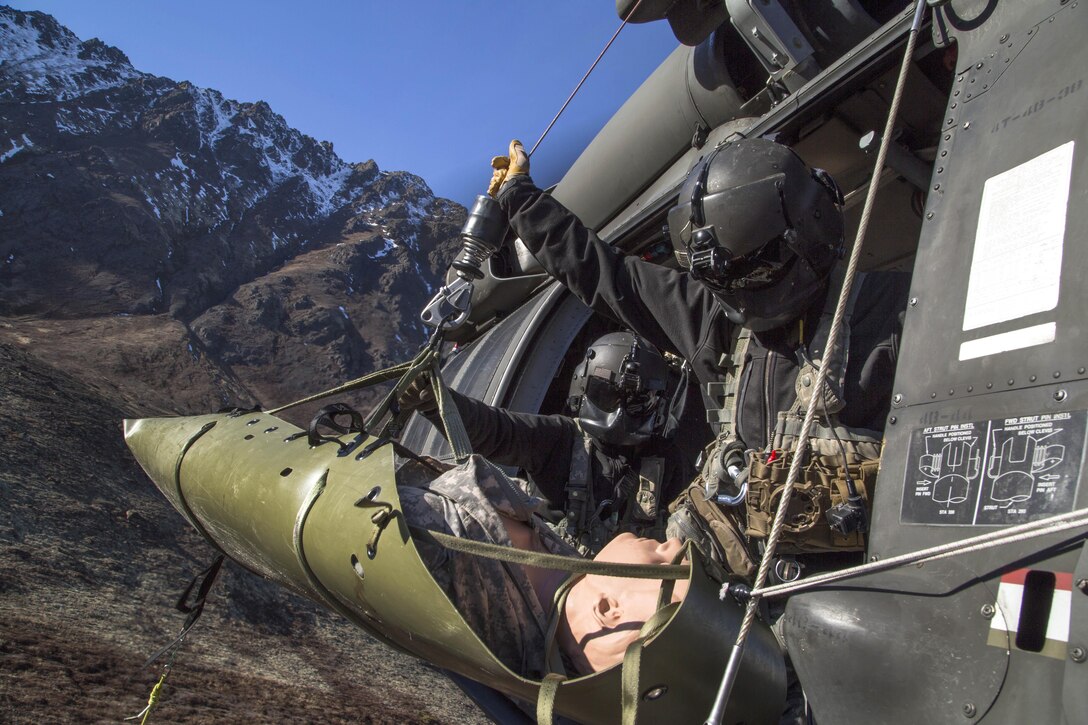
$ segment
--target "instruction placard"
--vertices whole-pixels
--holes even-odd
[[[906,523],[970,526],[1000,526],[1023,523],[1071,511],[1075,502],[1085,443],[1086,410],[1004,418],[920,428],[911,433],[900,521]]]

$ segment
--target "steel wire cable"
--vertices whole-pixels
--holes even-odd
[[[779,597],[831,583],[917,563],[931,562],[1029,540],[1078,528],[1088,526],[1088,510],[1081,509],[1076,511],[974,537],[963,539],[842,570],[829,572],[793,582],[752,590],[751,595],[766,598]]]
[[[642,0],[638,0],[624,19],[613,35],[576,86],[528,153],[529,158],[533,154],[571,102],[607,51],[642,3]]]

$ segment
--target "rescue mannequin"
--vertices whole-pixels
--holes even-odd
[[[526,676],[538,676],[547,671],[546,640],[554,595],[566,577],[565,573],[511,564],[449,550],[417,536],[416,549],[433,576],[473,630],[505,665]],[[476,454],[433,480],[398,487],[405,520],[411,526],[470,539],[544,553],[577,556],[577,552],[552,531],[534,511],[538,505],[510,482],[501,469]],[[570,588],[556,636],[566,671],[571,675],[601,670],[621,662],[626,647],[638,636],[640,626],[655,612],[661,581],[588,575]],[[682,547],[678,539],[662,543],[628,534],[617,535],[597,556],[596,560],[622,563],[673,564]],[[686,582],[675,583],[671,601],[681,601],[686,591]]]

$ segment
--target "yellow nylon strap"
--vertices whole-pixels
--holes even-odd
[[[554,720],[553,716],[554,706],[559,686],[566,678],[562,675],[555,673],[549,673],[542,679],[537,701],[536,715],[537,725],[552,725]]]
[[[149,718],[151,712],[157,703],[161,693],[162,686],[170,671],[169,667],[164,667],[163,672],[156,684],[153,687],[148,698],[148,702],[144,709],[135,715],[130,717],[124,718],[125,721],[130,721],[140,719],[140,725],[145,725]]]
[[[146,725],[152,710],[158,701],[162,687],[166,678],[167,672],[164,672],[150,693],[147,707],[141,720],[141,725]]]
[[[621,686],[622,725],[635,725],[637,721],[639,704],[641,697],[640,667],[642,654],[645,647],[671,618],[678,608],[680,603],[673,603],[658,610],[651,618],[646,621],[641,629],[639,638],[632,642],[626,649],[622,665]]]
[[[432,537],[439,544],[448,549],[505,562],[574,573],[625,578],[672,580],[689,578],[690,565],[650,564],[644,565],[597,562],[580,558],[535,552],[499,545],[459,538],[448,534],[418,527],[410,526],[412,533],[425,537]]]

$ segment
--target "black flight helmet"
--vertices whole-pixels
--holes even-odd
[[[825,171],[808,168],[790,148],[772,141],[746,138],[719,147],[693,167],[680,190],[678,204],[669,211],[669,231],[676,256],[692,277],[707,286],[723,306],[730,320],[758,332],[777,328],[799,317],[824,291],[832,265],[843,253],[842,193]]]
[[[630,446],[642,444],[661,432],[668,418],[668,403],[666,392],[669,370],[667,362],[652,344],[628,331],[605,334],[590,345],[574,372],[570,386],[569,405],[585,433],[603,443],[615,446]]]

